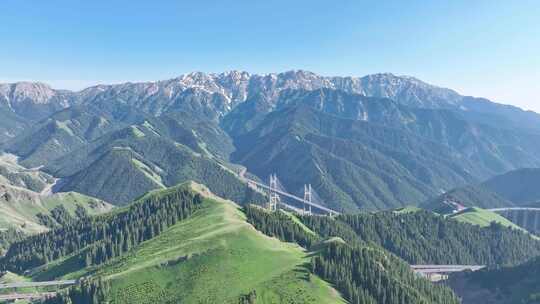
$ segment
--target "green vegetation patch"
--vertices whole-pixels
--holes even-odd
[[[505,227],[510,227],[514,229],[525,230],[518,226],[502,216],[494,212],[479,208],[475,207],[465,209],[461,212],[449,216],[459,221],[476,225],[483,227],[488,227],[493,223],[497,223]]]
[[[129,303],[150,303],[139,299],[140,292],[134,290],[134,286],[153,286],[147,298],[159,298],[174,303],[180,300],[184,303],[238,303],[239,297],[255,291],[258,303],[337,303],[341,301],[337,293],[319,278],[311,278],[301,264],[307,263],[306,254],[298,245],[285,243],[262,235],[245,222],[243,214],[234,205],[207,200],[205,208],[199,211],[191,218],[176,225],[162,235],[144,244],[134,252],[100,271],[112,281],[112,303],[123,303],[127,290],[133,293]]]

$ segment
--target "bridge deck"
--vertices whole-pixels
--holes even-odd
[[[483,265],[410,265],[411,269],[417,273],[428,274],[445,273],[460,272],[469,270],[472,271],[477,271],[486,267]]]
[[[33,300],[46,298],[51,297],[53,297],[57,294],[54,292],[44,292],[42,293],[22,293],[4,294],[0,295],[0,301],[23,300]]]
[[[521,210],[526,211],[540,211],[540,208],[528,207],[503,207],[501,208],[497,208],[488,209],[486,210],[494,212],[507,211],[517,211]]]
[[[55,286],[68,285],[72,285],[77,283],[77,281],[75,280],[63,280],[59,281],[55,281],[33,282],[19,282],[0,284],[0,289],[18,288],[33,287]]]

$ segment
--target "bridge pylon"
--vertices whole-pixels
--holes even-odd
[[[537,234],[540,229],[538,226],[538,214],[539,214],[538,212],[534,212],[534,221],[533,228],[532,230],[534,234]]]
[[[304,200],[310,203],[312,202],[312,189],[311,184],[305,184],[304,187]],[[312,210],[311,209],[311,205],[309,204],[304,203],[304,212],[311,214]]]
[[[268,209],[272,211],[278,210],[277,209],[280,202],[280,198],[276,191],[277,189],[278,191],[278,182],[277,175],[275,174],[271,174],[269,178],[269,189],[268,193],[269,197],[269,201],[267,206],[267,210]]]

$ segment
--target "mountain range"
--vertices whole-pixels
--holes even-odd
[[[464,186],[455,188],[422,204],[422,206],[428,209],[438,209],[448,207],[449,204],[456,203],[466,207],[475,206],[486,208],[517,207],[536,207],[540,201],[540,191],[537,185],[540,181],[540,168],[523,168],[514,170],[495,176],[481,183]]]
[[[378,74],[361,77],[327,77],[304,71],[298,71],[261,75],[234,71],[218,74],[192,73],[164,81],[95,86],[76,92],[53,89],[41,83],[20,83],[0,85],[0,139],[3,151],[16,155],[21,166],[38,169],[58,179],[52,191],[77,191],[117,204],[127,203],[148,190],[166,187],[190,179],[206,184],[214,193],[243,202],[262,198],[246,186],[242,178],[243,171],[264,180],[271,173],[277,173],[286,188],[293,193],[310,182],[328,206],[343,211],[384,209],[420,203],[453,188],[482,181],[514,169],[540,166],[540,115],[514,107],[495,103],[486,99],[463,96],[452,90],[433,86],[412,77]]]

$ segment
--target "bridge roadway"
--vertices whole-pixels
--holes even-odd
[[[333,215],[341,214],[338,212],[321,205],[314,203],[310,202],[299,197],[282,191],[277,189],[273,189],[266,185],[247,178],[246,179],[247,181],[256,185],[264,189],[277,193],[286,197],[288,197],[306,204],[316,208],[320,210],[325,211]]]
[[[481,269],[485,268],[485,265],[411,265],[410,267],[414,272],[424,274],[442,274],[447,273],[467,271],[468,270],[473,271],[477,271]]]
[[[486,210],[494,212],[509,211],[516,211],[520,210],[529,211],[540,211],[540,208],[528,207],[505,207],[501,208],[497,208],[488,209]]]
[[[4,301],[23,300],[34,300],[46,298],[51,297],[53,297],[57,294],[54,292],[43,292],[41,293],[22,293],[4,294],[0,294],[0,301]]]
[[[17,282],[0,284],[0,289],[18,288],[35,287],[56,286],[69,285],[73,285],[77,283],[77,281],[75,280],[63,280],[59,281],[54,281],[32,282]]]

